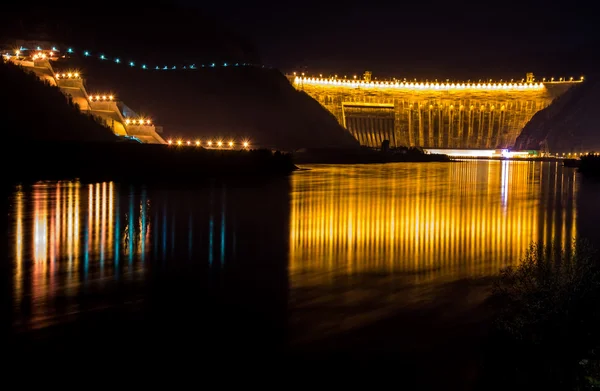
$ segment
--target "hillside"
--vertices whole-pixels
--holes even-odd
[[[88,92],[93,93],[111,92],[139,114],[152,117],[154,123],[164,128],[164,137],[191,139],[199,138],[250,139],[253,145],[286,149],[321,147],[357,147],[358,143],[337,122],[335,118],[310,97],[295,90],[279,71],[262,67],[260,56],[253,44],[240,34],[219,23],[219,15],[212,15],[195,8],[186,8],[166,3],[141,6],[112,2],[103,2],[101,7],[93,7],[93,12],[82,13],[80,7],[60,5],[32,7],[13,5],[5,10],[5,22],[0,27],[0,32],[8,45],[18,45],[19,40],[43,40],[76,48],[94,53],[93,57],[73,56],[68,64],[56,64],[54,68],[77,68],[83,74]],[[255,64],[251,67],[198,69],[194,71],[162,71],[131,69],[125,64],[134,60],[138,64],[181,64],[240,63]],[[97,53],[105,53],[110,60],[100,61]],[[123,59],[119,65],[113,61],[116,57]]]
[[[117,139],[108,128],[102,126],[91,117],[83,113],[65,97],[58,87],[54,87],[42,82],[34,75],[17,66],[0,61],[0,101],[2,101],[2,120],[4,133],[2,137],[7,141],[113,141]]]
[[[359,145],[350,134],[340,126],[333,116],[305,93],[295,90],[286,78],[277,70],[249,67],[208,68],[183,71],[163,71],[132,69],[113,62],[75,58],[66,66],[80,69],[86,81],[87,89],[91,93],[111,92],[142,115],[151,117],[156,124],[164,127],[164,138],[205,139],[209,138],[238,139],[250,139],[252,144],[275,148],[290,149],[317,147],[351,147]]]
[[[545,109],[538,112],[524,128],[515,145],[515,149],[542,149],[545,143],[550,151],[555,153],[570,152],[579,152],[600,151],[600,110],[598,110],[598,102],[600,102],[600,83],[597,79],[587,81],[571,89],[561,96],[551,105]]]

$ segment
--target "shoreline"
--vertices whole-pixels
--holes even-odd
[[[107,180],[154,183],[193,183],[214,179],[268,177],[279,177],[288,175],[297,169],[289,154],[258,149],[252,150],[211,150],[202,148],[194,149],[178,148],[160,144],[52,142],[12,143],[10,152],[6,146],[5,152],[19,157],[8,172],[8,181],[13,182],[24,182],[46,180],[78,179],[83,181],[94,180]],[[29,164],[19,163],[28,160]]]
[[[426,154],[416,148],[404,148],[392,149],[385,151],[377,151],[365,148],[355,149],[331,148],[316,148],[294,153],[292,157],[295,164],[374,164],[393,163],[408,162],[412,163],[419,162],[451,162],[452,160],[447,155],[435,154]]]

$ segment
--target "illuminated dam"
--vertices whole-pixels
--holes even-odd
[[[363,146],[380,147],[384,140],[389,140],[391,147],[405,146],[431,148],[471,148],[476,149],[511,148],[524,127],[537,112],[548,106],[558,97],[570,88],[584,80],[564,79],[538,82],[530,72],[521,82],[492,82],[488,83],[456,82],[439,83],[435,82],[410,82],[397,80],[383,81],[371,80],[371,72],[366,72],[362,80],[296,76],[288,76],[295,88],[305,92],[333,114],[341,125],[349,131]]]

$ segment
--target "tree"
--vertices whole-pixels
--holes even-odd
[[[600,254],[588,241],[574,241],[568,248],[558,248],[554,245],[544,246],[532,244],[519,266],[503,269],[494,284],[492,297],[499,310],[492,336],[490,356],[497,355],[505,360],[491,359],[502,371],[503,380],[512,383],[525,383],[537,388],[543,383],[549,386],[561,384],[568,389],[587,389],[600,377]]]

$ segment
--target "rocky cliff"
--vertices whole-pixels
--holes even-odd
[[[581,152],[600,151],[600,111],[598,107],[600,100],[600,83],[596,77],[572,88],[559,97],[547,108],[538,112],[524,128],[516,142],[515,149],[547,149],[552,153],[573,152]]]

